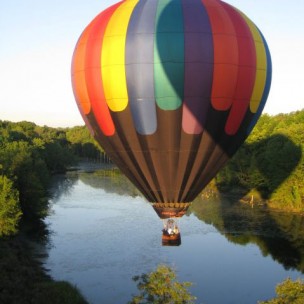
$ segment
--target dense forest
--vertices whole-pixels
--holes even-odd
[[[215,184],[220,191],[238,191],[240,198],[245,196],[254,197],[258,200],[266,203],[268,207],[276,208],[288,211],[304,212],[304,136],[304,110],[285,114],[280,114],[275,116],[263,115],[258,122],[251,134],[243,145],[228,163],[225,168],[220,171],[215,180]]]
[[[5,121],[0,121],[0,236],[14,234],[17,230],[18,224],[20,219],[35,221],[42,219],[47,215],[48,207],[48,187],[51,175],[60,172],[65,172],[66,169],[77,162],[79,158],[85,158],[89,160],[104,159],[106,158],[104,154],[94,141],[85,127],[78,127],[63,129],[58,129],[47,127],[41,127],[29,122],[20,122],[16,123]]]
[[[52,174],[64,171],[69,167],[78,162],[79,158],[97,161],[107,161],[106,155],[93,139],[85,126],[79,126],[71,128],[54,128],[37,126],[33,123],[24,121],[16,123],[5,121],[0,121],[0,236],[14,234],[17,230],[20,218],[34,220],[45,218],[48,210],[48,184]],[[274,116],[263,115],[245,143],[217,176],[213,183],[220,191],[233,192],[236,188],[240,197],[255,195],[254,197],[264,201],[271,207],[295,211],[304,211],[304,188],[303,184],[304,172],[304,159],[303,155],[304,143],[304,110],[287,114],[282,114]]]

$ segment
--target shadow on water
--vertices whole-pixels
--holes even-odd
[[[256,244],[260,249],[264,257],[270,255],[272,259],[283,265],[285,269],[295,269],[304,273],[304,217],[300,215],[271,211],[264,207],[256,207],[252,208],[248,205],[242,204],[230,198],[221,197],[208,200],[201,198],[197,198],[193,203],[190,210],[195,216],[204,222],[212,225],[231,242],[241,245]]]

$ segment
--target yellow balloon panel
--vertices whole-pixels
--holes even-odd
[[[256,50],[256,61],[257,59],[256,68],[256,78],[254,87],[252,95],[250,102],[250,109],[252,113],[256,113],[258,109],[264,92],[267,76],[267,59],[266,52],[262,37],[257,28],[251,20],[244,14],[239,11],[239,12],[243,17],[248,25],[253,36],[254,41]]]
[[[102,54],[101,58],[102,76],[104,91],[107,103],[110,109],[115,112],[122,111],[127,107],[128,99],[125,64],[125,57],[126,35],[131,14],[138,0],[129,0],[121,4],[114,13],[107,26],[104,37],[103,44]]]

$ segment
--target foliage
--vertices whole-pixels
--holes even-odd
[[[19,220],[21,216],[21,210],[19,204],[19,199],[17,190],[13,188],[13,182],[3,175],[4,176],[0,176],[0,236],[8,235],[16,232]]]
[[[88,304],[79,292],[77,288],[72,286],[67,282],[61,281],[57,282],[51,281],[47,281],[42,283],[37,284],[33,298],[31,302],[32,303],[38,304],[42,303],[47,304]]]
[[[6,187],[9,194],[2,191],[0,209],[2,234],[12,234],[16,232],[17,225],[22,212],[23,217],[30,219],[38,219],[42,218],[47,214],[48,206],[48,184],[52,173],[60,171],[64,171],[67,166],[71,164],[75,158],[69,148],[64,131],[46,127],[39,127],[32,123],[23,121],[16,123],[5,121],[0,121],[0,175],[2,175],[1,183],[2,187]]]
[[[47,215],[48,209],[48,185],[52,174],[57,173],[65,172],[67,168],[77,162],[79,157],[89,160],[109,162],[108,158],[93,138],[85,126],[80,126],[72,128],[52,128],[46,126],[42,127],[30,122],[22,121],[17,123],[6,121],[0,121],[0,175],[4,176],[11,181],[10,187],[12,198],[5,197],[3,192],[3,201],[0,205],[1,225],[2,232],[6,226],[6,234],[16,232],[17,224],[21,214],[19,209],[21,208],[23,218],[34,220],[43,218]],[[16,200],[20,206],[15,216],[9,214],[8,209],[17,194]]]
[[[65,282],[53,282],[49,276],[45,274],[40,264],[32,258],[33,255],[29,247],[18,238],[13,238],[4,240],[0,238],[0,272],[1,276],[0,285],[0,303],[5,304],[10,304],[14,303],[19,304],[29,304],[27,303],[38,304],[42,303],[49,304],[85,304],[87,303],[76,288]]]
[[[136,276],[132,279],[137,282],[137,286],[140,292],[139,295],[133,297],[131,304],[142,304],[146,303],[161,304],[167,304],[180,303],[178,304],[194,303],[195,298],[188,292],[187,288],[193,285],[189,282],[183,282],[181,283],[176,280],[176,275],[174,271],[169,267],[164,265],[159,265],[155,271],[147,274],[143,274],[140,276]]]
[[[266,301],[259,302],[259,304],[300,304],[304,303],[304,281],[300,279],[293,281],[289,278],[283,282],[277,285],[276,290],[277,297],[273,299]]]
[[[71,147],[74,153],[79,156],[83,158],[86,158],[92,160],[99,160],[102,156],[104,159],[105,155],[105,154],[103,150],[100,146],[94,139],[87,128],[84,126],[82,127],[78,126],[76,127],[67,129],[66,134],[67,140],[71,143]]]
[[[264,200],[267,200],[270,207],[294,211],[304,211],[304,189],[303,185],[304,171],[304,157],[303,153],[304,149],[304,110],[285,114],[280,114],[275,116],[263,115],[262,116],[251,134],[243,145],[216,178],[218,187],[223,190],[237,187],[241,187],[247,193],[256,190]]]

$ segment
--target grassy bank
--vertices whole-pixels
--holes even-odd
[[[76,288],[65,282],[57,282],[52,280],[45,272],[42,266],[38,261],[34,260],[31,250],[23,240],[19,236],[12,238],[0,238],[0,303],[5,304],[42,304],[83,304],[87,303],[86,301]]]

